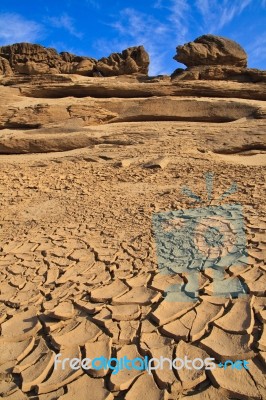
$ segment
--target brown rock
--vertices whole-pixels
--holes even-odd
[[[224,309],[222,306],[218,305],[212,304],[206,301],[203,301],[199,306],[195,308],[195,310],[196,314],[197,314],[192,326],[190,333],[191,340],[194,341],[199,340],[207,331],[211,322],[220,317],[223,313]]]
[[[91,291],[90,294],[92,300],[96,302],[103,302],[107,300],[114,299],[121,296],[126,293],[129,289],[122,281],[117,279],[108,285],[100,287]]]
[[[177,46],[177,55],[173,58],[189,67],[200,65],[231,65],[235,66],[246,67],[247,63],[247,56],[245,52],[241,47],[241,46],[232,40],[223,37],[207,34],[209,35],[204,35],[182,46]]]
[[[253,380],[245,368],[242,368],[241,370],[229,368],[223,369],[225,368],[216,368],[209,371],[210,378],[214,385],[222,388],[228,396],[233,397],[240,399],[252,399],[257,400],[261,399],[260,394]]]
[[[162,390],[159,389],[156,385],[152,376],[147,374],[148,373],[145,373],[139,377],[133,384],[130,389],[126,394],[125,396],[125,400],[133,400],[142,398],[144,392],[147,399],[156,400],[166,400],[168,399],[168,395],[166,391]]]
[[[216,387],[210,386],[205,390],[201,391],[198,393],[188,396],[181,397],[180,400],[217,400],[229,400],[229,397],[221,390],[214,388]]]
[[[125,82],[120,78],[113,78],[109,81],[101,78],[90,78],[79,80],[75,80],[69,77],[57,75],[56,79],[46,75],[32,76],[26,81],[20,81],[21,77],[9,78],[4,81],[5,85],[19,85],[21,93],[24,95],[37,98],[60,98],[69,96],[80,97],[118,97],[123,99],[127,98],[163,96],[186,96],[209,97],[232,98],[238,98],[264,100],[266,99],[264,81],[257,85],[243,82],[222,82],[214,80],[208,81],[201,80],[191,81],[153,82],[140,82],[136,79],[132,83]],[[161,114],[167,110],[167,121],[174,119],[174,111],[169,112],[168,107],[163,106],[158,104],[158,108]],[[143,114],[139,106],[132,111],[133,116],[137,114]],[[172,104],[176,113],[179,109],[175,103]],[[154,112],[148,114],[150,121],[154,116]],[[191,108],[186,107],[186,114]],[[147,112],[150,101],[147,101]],[[231,112],[227,105],[227,113]],[[255,111],[259,107],[253,107]],[[61,81],[57,82],[59,76]],[[122,106],[120,100],[120,111]],[[141,121],[144,121],[143,115]],[[162,115],[159,119],[162,120]]]
[[[143,370],[139,370],[131,368],[130,370],[124,368],[117,373],[113,372],[110,377],[109,386],[112,391],[115,390],[115,391],[120,390],[124,390],[128,389],[133,382],[137,377],[143,373]],[[130,360],[134,360],[132,359],[138,358],[142,359],[142,358],[137,349],[136,345],[127,345],[117,352],[116,358],[120,359],[126,356]],[[142,367],[140,361],[137,365],[138,369]]]
[[[58,54],[56,50],[51,48],[46,48],[37,44],[23,43],[16,43],[16,44],[0,47],[0,71],[5,75],[10,75],[13,71],[17,73],[25,75],[52,74],[77,74],[87,76],[108,76],[128,74],[128,75],[136,73],[141,74],[148,74],[149,57],[143,46],[129,48],[120,53],[112,53],[108,58],[103,58],[98,61],[92,58],[78,56],[65,52]]]
[[[88,341],[95,341],[102,332],[94,323],[88,320],[83,320],[72,328],[67,325],[61,330],[57,333],[52,333],[52,342],[56,348],[61,348],[78,345],[82,346]]]
[[[104,341],[100,338],[97,342],[91,343],[87,343],[85,344],[85,348],[86,358],[90,358],[91,360],[95,358],[105,357],[106,359],[110,359],[111,357],[111,348],[112,342],[110,338],[106,336]],[[103,368],[101,369],[94,369],[92,368],[87,370],[90,375],[94,377],[102,377],[106,375],[108,371]]]
[[[168,338],[156,332],[148,332],[146,333],[142,333],[141,338],[141,347],[146,350],[151,350],[164,347],[165,346],[171,345],[174,343],[174,339]]]
[[[264,367],[262,363],[260,362],[259,357],[255,357],[254,359],[250,360],[249,359],[248,366],[249,374],[251,375],[256,384],[257,388],[261,394],[261,395],[264,400],[266,393],[266,377]]]
[[[139,74],[148,74],[149,57],[143,46],[139,46],[126,49],[121,53],[115,53],[111,54],[108,58],[104,58],[100,59],[97,63],[96,70],[100,72],[104,76],[108,76],[138,73]]]
[[[2,336],[0,338],[0,343],[5,341],[10,342],[15,342],[19,341],[24,340],[36,334],[42,327],[37,317],[36,313],[37,311],[35,307],[29,307],[28,311],[17,313],[10,319],[5,322],[1,325],[2,332]]]
[[[75,314],[73,304],[69,302],[61,302],[63,303],[59,303],[59,305],[49,312],[48,315],[49,316],[56,319],[62,320],[66,320],[72,318],[74,315]]]
[[[13,370],[14,373],[20,373],[27,368],[35,364],[38,360],[42,356],[48,353],[49,353],[49,349],[45,341],[41,338],[37,340],[37,345],[34,350],[15,366]]]
[[[47,353],[42,354],[40,358],[32,365],[27,368],[21,372],[22,384],[22,390],[25,392],[31,391],[36,385],[44,381],[48,375],[54,363],[54,355],[56,354],[49,349]]]
[[[7,363],[5,362],[15,361],[17,362],[23,359],[33,349],[35,343],[35,339],[32,337],[26,340],[17,342],[4,342],[4,340],[1,344],[0,361],[0,365]]]
[[[243,67],[227,65],[201,65],[199,66],[193,66],[189,67],[185,70],[178,69],[171,75],[171,79],[175,81],[192,80],[205,80],[222,81],[251,82],[266,82],[266,72],[261,70],[247,68]],[[263,113],[261,111],[261,118],[264,118]],[[258,110],[258,115],[260,112]]]
[[[175,384],[176,383],[180,383],[181,382],[177,382],[177,378],[174,372],[170,367],[169,369],[169,363],[166,361],[163,369],[159,369],[159,368],[154,370],[155,380],[160,389],[166,389]],[[154,348],[150,351],[149,351],[151,358],[156,358],[160,359],[160,357],[163,357],[168,359],[173,360],[174,356],[173,358],[174,349],[173,345],[169,345],[167,346],[160,347],[158,348]],[[181,389],[181,384],[180,387]]]
[[[18,389],[18,390],[5,397],[6,400],[28,400],[28,396],[22,392],[22,391]]]
[[[170,160],[168,158],[164,157],[159,157],[159,158],[152,160],[145,164],[144,165],[145,168],[159,168],[163,169],[166,168]]]
[[[264,323],[263,329],[260,340],[259,341],[259,347],[262,351],[266,351],[266,326]]]
[[[153,290],[146,287],[133,287],[130,291],[118,297],[115,297],[112,302],[114,304],[131,304],[148,305],[153,303],[157,301],[161,296],[161,294]]]
[[[108,391],[106,389],[104,385],[104,379],[94,379],[88,376],[89,375],[84,375],[84,376],[73,382],[67,385],[67,393],[62,396],[60,396],[60,400],[75,400],[73,399],[86,400],[90,399],[97,400],[111,400],[115,397]]]
[[[236,300],[236,301],[231,310],[228,311],[225,315],[218,319],[214,322],[216,326],[229,332],[236,333],[251,333],[253,329],[254,323],[254,314],[252,309],[253,299],[240,299]]]
[[[201,341],[201,345],[205,348],[208,353],[212,355],[216,358],[221,361],[225,361],[229,359],[233,361],[240,359],[248,359],[253,357],[254,353],[250,346],[252,339],[251,335],[245,334],[241,335],[228,333],[214,326],[210,335],[206,338]]]
[[[133,320],[137,319],[140,315],[141,313],[140,308],[138,304],[128,304],[124,305],[108,306],[109,309],[112,313],[112,317],[114,320],[121,321],[126,321]]]
[[[81,148],[91,146],[94,141],[86,135],[81,133],[61,134],[62,135],[54,134],[49,135],[38,132],[38,134],[31,137],[32,136],[22,133],[18,133],[15,135],[8,136],[0,139],[0,154],[39,153],[54,152],[72,150],[77,148]]]
[[[185,327],[179,319],[178,319],[174,321],[164,325],[164,326],[160,328],[160,330],[164,335],[169,336],[177,340],[181,339],[186,340],[188,339],[189,331],[189,329]]]
[[[0,75],[3,75],[8,76],[13,75],[13,72],[9,63],[6,59],[0,56]]]
[[[206,374],[204,369],[195,369],[190,366],[190,369],[186,368],[181,368],[176,371],[182,384],[183,389],[191,389],[206,380]],[[203,360],[209,357],[207,353],[203,350],[197,347],[185,342],[181,340],[175,348],[175,357],[184,360],[186,355],[189,360],[193,360],[199,358]],[[177,367],[181,366],[179,362],[177,362]]]
[[[64,364],[60,363],[54,369],[52,373],[46,381],[37,385],[37,390],[38,394],[42,394],[51,392],[56,390],[70,383],[76,379],[83,374],[83,370],[81,368],[75,369],[71,368],[70,364],[69,359],[77,359],[81,360],[81,355],[80,350],[78,346],[71,347],[67,347],[62,350],[59,360],[63,361],[64,359],[68,359]],[[54,362],[54,356],[52,360]]]
[[[173,300],[167,297],[161,302],[155,311],[151,313],[152,319],[156,321],[160,325],[162,325],[172,321],[183,315],[196,306],[197,303],[194,302],[188,297],[184,293],[179,302],[177,296],[173,295]]]

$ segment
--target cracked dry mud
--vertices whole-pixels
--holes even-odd
[[[242,118],[232,122],[155,121],[121,122],[90,127],[90,134],[99,140],[90,147],[57,153],[0,155],[0,210],[0,395],[9,400],[104,399],[131,400],[140,398],[145,393],[150,400],[172,399],[213,400],[240,399],[266,399],[266,371],[266,271],[265,267],[266,247],[265,170],[265,119]],[[208,204],[204,174],[210,171],[215,175],[212,206],[219,204],[218,198],[236,181],[239,190],[221,201],[226,205],[234,203],[242,204],[247,242],[246,259],[241,265],[235,264],[233,256],[224,268],[224,275],[220,282],[220,294],[214,288],[213,268],[201,268],[196,286],[190,278],[191,270],[160,272],[156,255],[156,243],[152,223],[153,213],[200,208],[181,191],[183,186],[189,187]],[[64,357],[145,357],[214,357],[217,364],[228,360],[248,359],[250,370],[217,369],[213,371],[197,370],[155,370],[151,375],[142,371],[121,371],[116,375],[109,370],[71,370],[68,364],[64,370],[54,370],[54,356],[59,353]],[[236,279],[246,291],[242,296],[225,296],[226,287]],[[183,293],[166,292],[168,287],[184,287]],[[62,105],[63,100],[50,99],[49,103]],[[175,230],[180,226],[180,219],[172,220]],[[22,133],[32,140],[35,132]],[[238,214],[232,214],[232,220],[237,222]],[[24,107],[28,98],[21,97]],[[190,265],[198,264],[195,258]]]

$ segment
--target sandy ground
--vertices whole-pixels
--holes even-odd
[[[265,176],[266,153],[261,149],[243,147],[255,133],[260,141],[265,129],[264,121],[245,121],[237,123],[149,122],[120,123],[88,128],[103,141],[93,147],[58,153],[0,156],[0,205],[1,209],[0,226],[0,377],[0,392],[10,399],[135,399],[146,393],[149,399],[266,399],[265,369],[266,365],[265,297],[266,277],[265,263],[266,241]],[[222,283],[215,292],[212,268],[199,267],[192,255],[196,270],[191,270],[177,254],[175,261],[179,267],[162,275],[156,254],[156,227],[152,223],[154,216],[171,210],[188,212],[203,207],[236,204],[242,204],[246,242],[245,262],[241,263],[232,257],[223,268]],[[121,371],[116,375],[109,370],[71,371],[69,367],[64,371],[52,369],[55,353],[61,353],[67,357],[78,357],[82,356],[133,357],[183,357],[200,358],[213,357],[217,365],[228,360],[248,360],[250,368],[239,370],[217,368],[213,371],[197,370],[156,370],[150,375],[144,371]],[[170,301],[165,293],[173,284],[186,298]],[[227,224],[228,234],[237,235],[241,216],[232,214],[231,221],[236,230]],[[225,294],[233,279],[237,280],[240,297]],[[213,175],[212,199],[208,199],[205,178],[208,173]],[[181,190],[185,185],[203,200],[197,204]],[[222,200],[218,200],[234,182],[238,191]],[[198,287],[189,279],[200,268]],[[225,147],[230,154],[216,152]],[[166,234],[165,247],[170,239]],[[175,249],[176,243],[169,243]]]

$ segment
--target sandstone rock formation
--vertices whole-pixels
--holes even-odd
[[[13,73],[9,63],[5,58],[1,57],[0,58],[0,75],[9,76],[7,75],[12,75]]]
[[[247,55],[243,48],[237,43],[229,39],[223,37],[212,35],[203,35],[193,41],[177,47],[177,53],[173,59],[184,64],[188,67],[185,71],[180,68],[175,71],[172,75],[172,79],[185,80],[230,80],[242,82],[251,82],[266,81],[266,72],[255,69],[247,68]]]
[[[241,67],[247,67],[247,54],[241,46],[232,40],[223,37],[212,35],[203,35],[193,41],[177,47],[177,54],[174,59],[186,65],[187,67],[203,65],[229,65]]]
[[[26,75],[45,74],[76,74],[88,76],[108,76],[128,74],[148,74],[149,57],[143,46],[129,48],[120,53],[115,53],[106,58],[103,58],[98,61],[92,58],[73,55],[67,52],[61,52],[59,55],[56,50],[51,48],[46,48],[37,44],[23,43],[16,44],[0,47],[0,71],[4,75],[10,75],[11,71],[15,73]]]
[[[149,57],[143,46],[139,46],[126,49],[121,53],[114,53],[106,58],[102,58],[98,61],[96,65],[96,69],[104,76],[122,75],[125,74],[129,75],[135,73],[147,75],[148,71],[149,63]]]

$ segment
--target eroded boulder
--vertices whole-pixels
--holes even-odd
[[[142,45],[137,47],[132,47],[125,50],[120,53],[115,53],[111,54],[108,58],[101,58],[97,64],[97,70],[104,76],[121,75],[125,74],[129,75],[135,73],[144,74],[148,74],[149,60],[149,56]]]
[[[177,47],[177,53],[174,58],[175,60],[184,64],[189,67],[204,65],[231,65],[241,67],[247,67],[247,54],[241,46],[233,40],[218,36],[208,34],[200,37],[191,42],[185,44]]]
[[[0,56],[0,75],[8,76],[13,74],[13,72],[9,63],[6,59]]]

